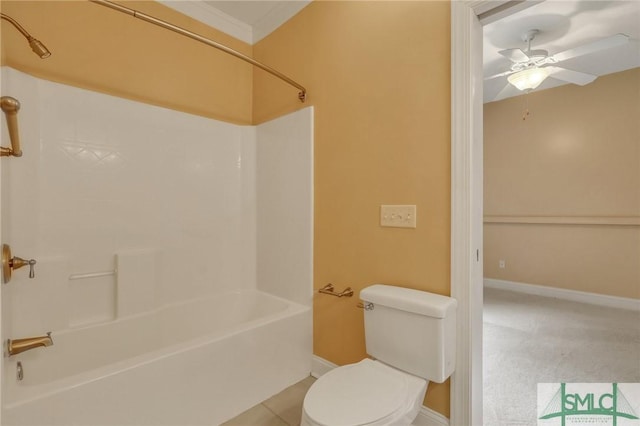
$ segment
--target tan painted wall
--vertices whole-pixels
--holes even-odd
[[[484,148],[485,192],[484,263],[485,277],[640,299],[640,120],[640,67],[632,70],[601,77],[588,86],[568,85],[485,105]],[[530,116],[523,122],[522,113],[527,97]],[[505,269],[497,268],[500,258],[506,261]],[[539,223],[508,223],[504,222],[543,222]]]
[[[248,124],[252,122],[252,66],[215,49],[121,13],[87,1],[4,1],[0,2],[2,12],[14,18],[36,38],[42,41],[53,54],[50,58],[42,60],[32,53],[26,41],[19,32],[2,19],[2,63],[41,78],[186,112],[237,123]],[[146,1],[126,1],[124,5],[167,21],[227,45],[246,54],[252,54],[251,46],[172,10],[156,2]]]
[[[282,27],[254,46],[254,57],[286,72],[309,89],[308,104],[315,105],[315,199],[314,288],[319,288],[330,282],[340,289],[350,285],[356,292],[373,283],[388,283],[449,295],[450,230],[450,5],[446,2],[319,2],[312,3]],[[355,306],[359,298],[338,298],[316,294],[314,305],[314,353],[337,364],[355,362],[366,356],[363,329],[363,312]],[[256,72],[254,82],[254,120],[259,122],[302,107],[296,98],[296,90],[260,72]],[[378,207],[382,204],[417,204],[417,229],[380,228]],[[426,405],[449,416],[449,385],[444,385],[430,384],[426,400]]]

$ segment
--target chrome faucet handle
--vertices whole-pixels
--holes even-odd
[[[36,260],[34,259],[29,259],[28,261],[29,269],[30,267],[29,274],[29,278],[32,279],[35,277],[35,272],[34,267],[36,263]]]

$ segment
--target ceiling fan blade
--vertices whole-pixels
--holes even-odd
[[[484,78],[485,81],[488,80],[509,75],[515,73],[515,71],[510,70],[505,72],[500,73]]]
[[[616,34],[616,35],[602,39],[560,52],[550,57],[557,62],[562,61],[576,57],[589,54],[597,51],[622,45],[629,42],[629,36],[622,34]]]
[[[550,66],[543,68],[549,71],[549,76],[561,80],[565,81],[582,86],[590,83],[594,81],[597,77],[596,75],[589,74],[575,71],[563,68],[553,66]]]
[[[511,48],[513,49],[508,49],[500,51],[498,53],[515,63],[522,62],[528,62],[530,59],[528,55],[522,50],[518,48]]]

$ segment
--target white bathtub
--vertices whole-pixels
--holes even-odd
[[[240,291],[169,306],[147,313],[95,326],[53,333],[54,346],[29,351],[5,360],[5,404],[3,415],[3,425],[216,425],[234,416],[309,375],[311,367],[311,308],[256,291]],[[16,361],[21,361],[25,373],[22,382],[16,379]]]

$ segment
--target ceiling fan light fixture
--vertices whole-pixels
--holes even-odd
[[[545,68],[540,68],[536,67],[534,68],[530,68],[513,74],[508,77],[508,81],[518,89],[522,91],[535,89],[548,77],[549,73]]]

